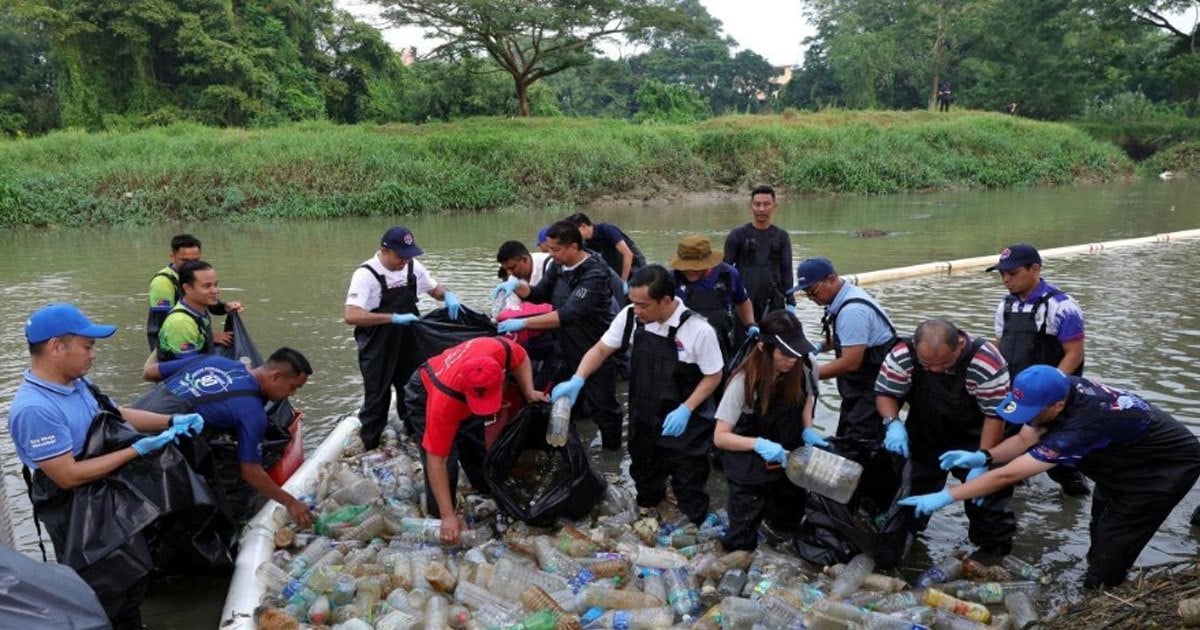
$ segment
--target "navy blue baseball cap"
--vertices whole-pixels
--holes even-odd
[[[818,257],[816,258],[809,258],[801,262],[797,268],[797,280],[795,289],[799,291],[803,291],[834,274],[835,271],[831,261],[825,258]]]
[[[415,240],[412,231],[402,225],[398,225],[391,228],[386,232],[381,241],[381,246],[391,250],[397,255],[403,258],[414,258],[423,254],[423,250],[415,244]]]
[[[541,227],[538,232],[535,238],[535,243],[539,245],[546,241],[548,232],[552,224],[548,224]]]
[[[28,343],[41,343],[55,337],[71,335],[93,338],[107,338],[115,333],[117,326],[96,324],[90,320],[74,305],[67,303],[56,303],[44,307],[33,313],[25,324],[25,333]]]
[[[1042,264],[1042,260],[1037,249],[1031,245],[1018,243],[1005,248],[1000,254],[998,262],[992,266],[988,267],[985,271],[989,272],[997,270],[1004,271],[1011,271],[1018,268],[1038,264]]]
[[[1008,422],[1015,424],[1028,424],[1045,408],[1065,399],[1069,392],[1070,386],[1067,377],[1055,367],[1046,365],[1035,365],[1021,371],[1013,381],[1011,391],[1001,402],[997,408],[997,415]]]

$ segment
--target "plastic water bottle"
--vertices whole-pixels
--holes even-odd
[[[446,619],[449,605],[447,601],[439,595],[434,595],[427,600],[424,612],[424,626],[425,630],[444,630],[446,623]]]
[[[515,598],[510,599],[492,592],[484,587],[469,581],[463,580],[458,582],[454,595],[455,600],[477,611],[488,606],[510,612],[516,607]]]
[[[671,608],[664,607],[629,610],[609,610],[598,614],[586,615],[582,620],[586,628],[618,628],[632,630],[650,630],[670,627],[674,624],[675,614]]]
[[[524,590],[530,586],[538,586],[547,592],[553,592],[570,589],[570,585],[564,576],[552,574],[542,571],[521,566],[508,557],[503,557],[497,562],[488,586],[490,592],[510,601],[516,600]],[[471,605],[469,601],[462,602]]]
[[[598,607],[604,609],[635,609],[659,607],[663,602],[655,599],[652,595],[632,589],[615,589],[600,587],[596,585],[590,585],[581,591],[580,598],[585,607]]]
[[[566,445],[569,431],[572,405],[568,396],[561,396],[555,400],[552,406],[550,420],[547,426],[546,439],[547,444],[554,447],[562,447]]]
[[[419,625],[419,619],[408,612],[403,610],[394,609],[389,612],[378,619],[375,623],[375,630],[411,630],[415,628]]]
[[[1024,580],[1038,581],[1045,583],[1046,579],[1040,569],[1012,555],[1006,555],[1001,562],[1002,566],[1014,576]]]
[[[343,606],[352,602],[356,593],[357,587],[356,580],[351,574],[341,573],[336,575],[333,588],[330,597],[331,604],[338,606]]]
[[[643,573],[642,578],[643,585],[642,586],[643,593],[655,599],[660,605],[666,604],[668,599],[666,583],[661,573],[653,570]]]
[[[806,445],[792,451],[787,458],[786,475],[796,485],[826,497],[841,504],[848,502],[856,489],[863,470],[862,465],[828,451]]]
[[[990,621],[991,613],[987,607],[977,603],[963,601],[933,588],[929,588],[926,592],[925,601],[926,605],[948,611],[960,616],[985,624]]]
[[[804,628],[804,613],[774,594],[769,594],[760,601],[765,619],[770,621],[772,626],[788,628]]]
[[[449,607],[447,618],[447,623],[453,629],[458,630],[466,627],[471,620],[471,613],[468,608],[460,604],[454,604]]]
[[[957,589],[956,595],[960,598],[971,601],[987,604],[998,604],[1003,602],[1006,596],[1012,593],[1021,592],[1033,596],[1037,594],[1040,589],[1039,583],[1031,581],[1022,581],[1020,582],[991,582],[975,583],[965,588]]]
[[[902,591],[888,594],[869,603],[865,607],[878,612],[885,613],[891,613],[919,606],[923,606],[924,598],[924,590],[913,590],[911,591]]]
[[[691,577],[683,567],[667,570],[664,575],[668,588],[668,602],[679,615],[690,615],[699,611],[700,601],[698,590],[694,588],[691,582]]]
[[[508,293],[501,290],[493,300],[490,314],[493,321],[497,321],[498,316],[506,308]]]
[[[725,597],[720,604],[720,617],[722,628],[749,628],[762,619],[764,613],[761,603],[738,597]]]
[[[1032,596],[1028,592],[1018,591],[1005,595],[1004,604],[1011,617],[1013,626],[1019,630],[1026,630],[1035,626],[1039,618]],[[1179,605],[1180,614],[1184,617],[1185,625],[1189,620],[1184,613],[1185,604],[1189,602],[1200,604],[1200,600],[1182,600]],[[1196,606],[1196,614],[1193,621],[1200,622],[1200,606]]]
[[[265,561],[256,569],[255,574],[259,581],[263,583],[267,592],[280,592],[291,580],[291,576],[284,570],[270,561]]]
[[[734,569],[727,572],[721,579],[717,588],[717,592],[724,598],[733,597],[739,595],[746,584],[747,580],[747,575],[746,571],[739,569]]]
[[[904,580],[890,576],[876,573],[871,573],[865,577],[859,587],[861,590],[878,591],[889,593],[899,592],[905,589],[908,585]],[[845,568],[845,564],[836,564],[825,569],[825,573],[835,578],[839,576]]]
[[[919,575],[914,584],[918,588],[923,588],[957,579],[962,575],[962,563],[958,558],[951,556],[940,561],[927,569]]]
[[[687,563],[687,558],[673,550],[639,545],[627,553],[633,564],[637,566],[665,569],[672,569],[684,567]]]
[[[307,613],[308,620],[312,623],[322,625],[326,623],[329,619],[331,608],[329,600],[325,595],[320,595],[309,607]]]
[[[830,590],[830,596],[839,599],[843,599],[854,593],[859,587],[864,579],[873,571],[875,564],[874,558],[866,554],[859,554],[850,560],[844,569],[835,580]]]

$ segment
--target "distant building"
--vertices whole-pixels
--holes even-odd
[[[775,66],[775,70],[780,73],[776,76],[771,77],[767,80],[773,87],[769,94],[761,90],[757,92],[755,96],[757,100],[764,101],[770,98],[777,98],[782,88],[790,82],[793,77],[795,66],[791,65]]]

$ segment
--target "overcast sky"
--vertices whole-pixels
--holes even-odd
[[[774,65],[786,65],[799,64],[803,57],[801,41],[812,33],[812,28],[802,17],[800,0],[700,0],[713,16],[722,22],[724,32],[735,39],[742,47],[754,50]],[[416,46],[419,54],[433,47],[423,37],[419,29],[385,29],[378,18],[378,9],[372,4],[363,0],[338,0],[339,5],[383,30],[386,38],[393,47]]]

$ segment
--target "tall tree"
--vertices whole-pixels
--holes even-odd
[[[396,25],[414,25],[429,30],[434,38],[444,42],[432,55],[470,51],[482,51],[511,76],[517,98],[519,116],[530,115],[529,88],[538,80],[590,62],[599,44],[619,37],[631,40],[638,40],[664,33],[704,28],[679,7],[679,0],[570,0],[566,2],[547,0],[380,0],[379,4],[387,8],[384,15]]]

